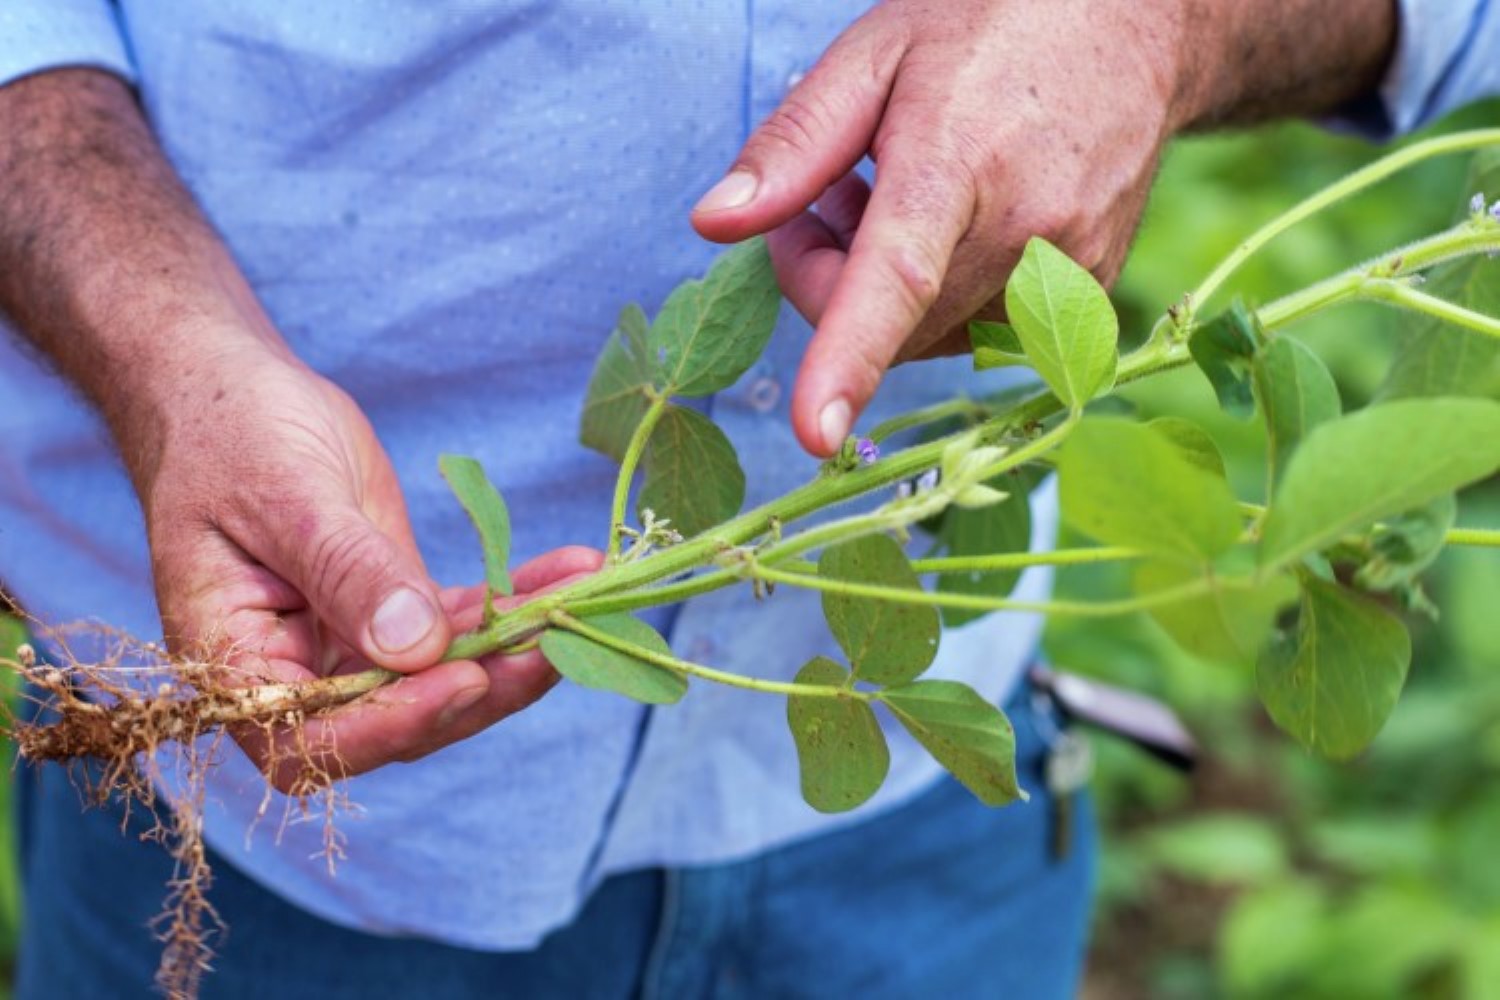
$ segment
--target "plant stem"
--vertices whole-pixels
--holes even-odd
[[[1081,617],[1109,617],[1131,613],[1205,594],[1217,589],[1244,589],[1255,585],[1254,579],[1204,577],[1182,585],[1131,598],[1097,602],[1063,601],[1024,601],[979,595],[935,592],[912,588],[860,583],[853,581],[826,579],[813,574],[794,573],[755,565],[750,572],[765,581],[855,597],[865,597],[897,603],[987,611],[1013,611]]]
[[[961,396],[954,399],[894,416],[878,424],[866,435],[871,441],[879,443],[900,432],[927,425],[955,417],[968,417],[975,421],[981,421],[990,415],[990,409],[981,403]]]
[[[1455,528],[1448,531],[1445,536],[1444,541],[1445,545],[1469,547],[1500,548],[1500,530]]]
[[[1493,338],[1500,338],[1500,318],[1492,317],[1428,294],[1401,282],[1400,281],[1367,281],[1360,289],[1357,297],[1415,311]]]
[[[1304,200],[1260,228],[1242,243],[1214,269],[1190,295],[1190,308],[1195,311],[1201,308],[1233,273],[1260,250],[1292,227],[1343,200],[1372,186],[1397,173],[1429,158],[1500,145],[1500,129],[1483,129],[1455,133],[1416,143],[1388,155],[1347,176]]]
[[[920,559],[910,561],[913,570],[919,574],[951,574],[975,572],[991,572],[1042,566],[1066,566],[1130,560],[1142,557],[1139,551],[1120,547],[1091,547],[1045,551]]]
[[[756,679],[711,668],[646,648],[593,627],[566,612],[558,610],[549,615],[550,623],[636,659],[707,681],[764,693],[829,698],[851,698],[868,701],[871,697],[868,693],[848,688],[824,685],[807,685]]]
[[[630,488],[636,468],[651,434],[664,412],[667,405],[666,395],[656,394],[632,435],[622,458],[613,497],[610,528],[606,557],[610,563],[618,561]]]

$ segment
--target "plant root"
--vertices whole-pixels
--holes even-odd
[[[10,668],[28,683],[22,694],[37,722],[11,717],[5,727],[23,759],[31,763],[56,762],[66,766],[87,802],[100,806],[114,796],[123,804],[126,822],[137,808],[152,820],[146,838],[160,842],[175,862],[163,910],[151,926],[164,947],[155,984],[172,1000],[193,1000],[211,966],[213,947],[228,930],[207,897],[213,878],[202,831],[207,778],[221,757],[226,735],[260,732],[273,757],[264,765],[268,773],[294,774],[281,809],[279,832],[292,822],[314,820],[323,822],[323,851],[331,872],[342,855],[343,840],[334,819],[352,807],[339,783],[345,772],[335,748],[308,740],[307,724],[325,711],[350,702],[392,679],[381,672],[335,676],[298,684],[268,683],[226,665],[229,656],[175,657],[160,647],[88,625],[91,638],[105,637],[108,654],[92,664],[74,661],[62,629],[47,633],[67,661],[61,667],[39,662],[31,646],[20,646],[14,660],[0,659],[0,668]],[[270,813],[278,800],[269,782],[256,821]]]

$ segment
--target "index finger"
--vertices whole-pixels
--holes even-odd
[[[839,449],[903,344],[937,300],[955,248],[968,229],[974,212],[974,191],[966,174],[930,149],[894,133],[884,140],[873,193],[825,311],[803,358],[792,403],[792,420],[798,439],[813,454],[831,455]]]

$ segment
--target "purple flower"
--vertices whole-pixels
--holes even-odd
[[[868,437],[861,437],[855,445],[855,452],[861,464],[866,465],[873,464],[880,456],[880,451],[878,445]]]
[[[938,485],[939,477],[939,469],[932,468],[921,474],[916,483],[916,490],[919,494],[930,491]]]
[[[1491,207],[1489,211],[1490,216],[1495,222],[1500,222],[1500,201],[1496,201]]]
[[[1471,214],[1480,215],[1485,211],[1486,199],[1483,191],[1473,195],[1471,199],[1470,206]]]

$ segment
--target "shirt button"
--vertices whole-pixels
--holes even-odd
[[[752,409],[761,413],[767,413],[775,408],[780,399],[781,393],[781,385],[777,380],[769,376],[762,376],[752,382],[747,391],[747,400]]]
[[[789,91],[795,88],[805,77],[805,72],[799,68],[789,73],[786,79],[786,90]]]

